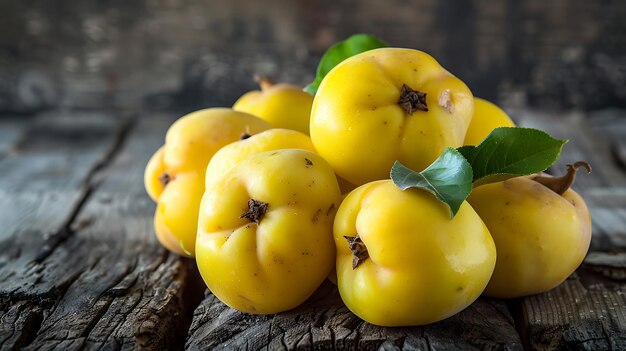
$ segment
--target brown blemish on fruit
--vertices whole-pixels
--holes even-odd
[[[249,138],[252,136],[247,132],[245,132],[241,134],[239,140],[244,140]]]
[[[397,103],[399,105],[405,110],[405,112],[411,115],[416,111],[429,111],[426,102],[426,93],[411,89],[410,87],[405,84],[403,84],[401,91],[400,97]]]
[[[255,223],[258,224],[266,212],[269,204],[253,199],[248,199],[248,207],[247,211],[242,214],[239,218],[246,218]]]
[[[326,216],[328,216],[334,211],[335,207],[334,203],[332,203],[329,207],[326,212]]]
[[[586,169],[588,173],[591,173],[592,169],[588,163],[584,161],[579,161],[572,164],[567,164],[567,173],[560,177],[555,177],[539,175],[534,177],[533,180],[539,183],[560,195],[561,195],[565,192],[572,186],[575,181],[576,175],[578,168],[582,167]]]
[[[254,302],[248,298],[242,295],[238,294],[237,296],[249,304],[249,306],[252,311],[256,311],[256,308],[254,306]]]
[[[443,109],[449,113],[451,114],[454,113],[454,106],[452,103],[451,95],[450,94],[450,89],[445,89],[443,90],[442,90],[438,98],[438,105]]]
[[[348,242],[349,247],[353,254],[353,259],[352,266],[353,270],[355,269],[369,257],[367,249],[365,245],[357,234],[355,237],[345,236],[344,237]]]
[[[318,208],[314,215],[313,216],[311,220],[311,222],[315,224],[318,220],[321,213],[321,209]]]
[[[158,178],[161,183],[164,187],[168,185],[168,183],[174,179],[174,178],[170,176],[167,172],[165,172]]]
[[[308,167],[313,165],[313,163],[310,159],[306,158],[305,159],[307,169]]]

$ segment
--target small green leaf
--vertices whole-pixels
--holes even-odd
[[[397,187],[402,190],[413,187],[420,188],[432,193],[440,200],[449,206],[452,218],[457,213],[462,203],[469,195],[472,189],[472,170],[470,165],[464,157],[455,149],[448,147],[429,167],[418,173],[408,168],[397,160],[392,167],[390,174],[392,180]]]
[[[342,61],[350,57],[360,53],[374,49],[388,46],[385,42],[371,35],[365,34],[356,34],[343,41],[337,43],[330,47],[324,54],[318,66],[315,80],[304,88],[305,91],[311,94],[315,95],[321,82],[328,72]]]
[[[501,181],[518,176],[522,176],[544,171],[558,159],[562,148],[568,140],[557,140],[541,130],[527,128],[504,127],[494,129],[478,146],[465,146],[458,149],[471,165],[473,172],[473,181],[475,186]]]

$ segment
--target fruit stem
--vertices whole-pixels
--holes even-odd
[[[357,233],[356,237],[344,236],[344,237],[348,242],[349,247],[353,254],[353,259],[352,266],[353,270],[355,269],[368,258],[369,258],[369,254],[365,245]]]
[[[428,94],[415,90],[414,90],[407,85],[403,84],[401,91],[400,97],[397,103],[399,105],[411,116],[416,110],[423,111],[428,111],[426,100],[426,95]]]
[[[261,75],[255,75],[254,77],[254,81],[259,84],[260,87],[262,91],[271,88],[275,83],[269,76]]]
[[[246,125],[246,130],[240,135],[240,139],[238,140],[244,140],[250,138],[252,135],[250,130],[250,126],[248,125]]]
[[[239,218],[246,218],[255,223],[258,224],[266,212],[268,207],[268,203],[266,203],[253,199],[248,199],[248,209]]]
[[[588,173],[591,173],[592,169],[588,163],[584,161],[579,161],[572,164],[567,164],[567,173],[560,177],[555,177],[539,175],[532,178],[534,180],[538,182],[552,190],[560,195],[564,193],[574,184],[578,168],[583,167],[587,170]]]

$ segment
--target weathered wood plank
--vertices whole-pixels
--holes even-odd
[[[25,118],[12,117],[0,116],[0,158],[3,158],[5,155],[15,143],[21,134],[22,130],[27,126],[29,119]]]
[[[73,114],[63,118],[53,115],[44,115],[36,119],[10,147],[12,151],[0,160],[0,256],[0,349],[18,348],[27,344],[37,332],[41,321],[52,306],[51,302],[67,288],[69,281],[41,275],[42,266],[39,260],[47,255],[66,234],[66,227],[86,192],[85,182],[91,172],[101,161],[110,149],[120,123],[109,116],[82,114]],[[87,135],[89,138],[75,138],[79,135]],[[47,280],[47,286],[40,285]]]
[[[52,244],[55,238],[63,233],[65,224],[69,220],[87,189],[85,182],[89,174],[103,159],[111,146],[120,122],[104,116],[75,115],[67,118],[58,118],[51,116],[43,116],[33,123],[12,147],[14,151],[0,162],[0,195],[0,221],[2,225],[0,232],[0,262],[5,262],[4,257],[16,255],[11,264],[15,269],[23,259],[25,264],[43,252],[46,245]],[[0,279],[14,273],[0,265]],[[16,280],[4,283],[4,288],[12,284],[21,285]],[[81,134],[89,136],[88,138],[75,138]]]
[[[149,157],[163,142],[165,132],[172,119],[151,116],[139,121],[110,165],[101,169],[93,178],[103,179],[90,196],[75,220],[72,234],[41,263],[43,280],[38,283],[38,289],[49,289],[53,286],[48,279],[60,279],[68,282],[67,288],[53,303],[53,309],[43,319],[39,330],[27,348],[92,349],[108,348],[115,349],[177,349],[182,347],[193,309],[201,299],[202,292],[195,261],[170,254],[159,245],[153,233],[152,218],[155,206],[143,190],[143,171]]]
[[[602,203],[606,207],[610,207],[611,211],[604,208],[593,209],[594,219],[597,227],[601,227],[603,232],[618,233],[612,236],[612,247],[626,248],[626,187],[614,188],[607,189],[592,189],[588,194],[593,197],[598,197],[592,202],[597,203]],[[609,145],[613,164],[623,171],[624,177],[626,177],[626,110],[612,109],[608,109],[588,114],[588,122],[591,126],[593,130],[597,131]]]
[[[562,350],[576,349],[581,350],[626,350],[626,283],[626,253],[591,253],[582,267],[564,283],[549,292],[521,299],[520,305],[521,315],[521,324],[529,348],[533,350],[555,349]]]
[[[243,349],[247,350],[268,349],[320,349],[397,350],[401,349],[444,350],[470,350],[474,349],[493,350],[521,350],[522,346],[513,321],[504,302],[499,300],[481,298],[461,313],[438,323],[422,327],[402,328],[387,328],[375,326],[363,321],[349,311],[342,302],[336,287],[327,280],[313,296],[302,305],[294,310],[279,314],[266,316],[244,314],[228,307],[207,291],[205,298],[195,311],[186,346],[190,350],[223,349]]]
[[[612,109],[608,109],[595,112],[589,114],[589,122],[591,126],[605,136],[609,137],[612,157],[613,157],[616,164],[626,173],[626,110]]]

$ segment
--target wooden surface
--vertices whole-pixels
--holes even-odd
[[[189,350],[224,349],[341,349],[374,350],[382,348],[387,350],[406,349],[410,350],[421,349],[465,350],[476,349],[501,350],[522,350],[522,343],[515,329],[515,325],[504,301],[485,298],[481,298],[462,312],[441,322],[422,327],[400,328],[387,328],[375,326],[363,321],[350,312],[342,302],[335,286],[327,280],[307,302],[294,310],[276,315],[264,316],[255,316],[243,314],[226,306],[209,293],[195,311],[186,346]]]
[[[199,278],[195,262],[168,253],[159,246],[153,234],[152,217],[155,206],[144,192],[142,180],[144,165],[163,140],[165,132],[177,114],[126,115],[119,113],[56,112],[28,118],[0,119],[0,349],[185,349],[366,349],[489,350],[554,349],[613,350],[626,349],[626,171],[624,153],[626,134],[626,111],[606,110],[591,114],[573,113],[559,114],[511,108],[511,115],[522,125],[539,127],[570,140],[553,172],[559,174],[564,163],[584,158],[595,166],[592,175],[579,174],[577,187],[591,207],[594,229],[591,252],[582,267],[564,283],[548,293],[512,300],[481,298],[457,316],[424,327],[402,328],[380,328],[361,321],[344,307],[334,286],[326,281],[304,305],[289,312],[268,316],[247,315],[228,308],[208,292]]]

